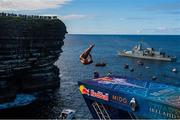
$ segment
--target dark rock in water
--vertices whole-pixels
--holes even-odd
[[[58,76],[59,76],[59,69],[53,64],[58,58],[61,52],[62,52],[61,48],[64,44],[63,40],[65,36],[66,32],[66,27],[63,22],[58,19],[39,19],[23,17],[11,16],[0,16],[0,30],[1,28],[0,35],[0,104],[9,101],[14,100],[18,93],[26,93],[37,94],[46,91],[50,89],[54,89],[59,87],[60,80]]]

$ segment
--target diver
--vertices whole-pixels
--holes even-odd
[[[90,47],[85,50],[80,56],[80,62],[85,65],[87,65],[93,63],[93,61],[92,57],[90,53],[92,49],[95,45],[93,44],[94,45],[90,45]]]
[[[92,57],[90,53],[92,49],[95,45],[93,44],[94,45],[90,45],[90,47],[85,50],[80,56],[80,62],[85,65],[89,65],[89,64],[93,63],[93,61]],[[94,73],[94,79],[99,78],[99,74],[96,70]]]

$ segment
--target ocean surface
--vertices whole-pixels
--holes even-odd
[[[128,76],[142,80],[151,80],[153,76],[157,76],[157,82],[174,85],[180,87],[180,73],[175,73],[171,72],[172,68],[177,68],[180,72],[180,36],[172,35],[109,35],[66,35],[65,43],[63,47],[63,52],[60,56],[58,61],[55,64],[59,67],[60,71],[60,75],[59,76],[61,80],[60,89],[56,91],[52,98],[50,102],[41,103],[37,103],[27,107],[15,109],[7,112],[10,116],[14,117],[37,118],[58,118],[63,108],[68,108],[76,110],[76,118],[81,119],[85,119],[92,118],[86,105],[79,91],[78,87],[77,82],[81,80],[90,79],[93,77],[93,72],[98,71],[102,77],[103,76],[110,72],[114,75]],[[152,47],[157,50],[161,49],[169,54],[169,55],[177,57],[177,62],[166,62],[150,60],[143,60],[145,66],[141,66],[136,63],[138,59],[122,57],[118,56],[118,51],[127,50],[131,50],[134,46],[138,44],[140,41],[144,47]],[[94,63],[90,65],[82,65],[79,60],[79,55],[91,44],[96,44],[91,54],[93,57]],[[107,67],[95,67],[95,63],[99,62],[103,62],[107,63]],[[126,63],[130,65],[131,68],[134,68],[134,72],[130,72],[130,70],[123,67]],[[150,67],[150,69],[146,69],[145,67]]]

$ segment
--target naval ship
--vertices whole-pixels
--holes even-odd
[[[154,60],[167,61],[171,62],[172,61],[176,61],[176,57],[172,57],[168,55],[164,52],[160,51],[157,51],[153,48],[147,48],[143,49],[141,44],[137,45],[131,50],[133,51],[129,51],[123,50],[125,51],[120,51],[118,54],[121,56],[130,57],[144,59]]]
[[[85,80],[78,82],[79,88],[80,91],[94,119],[180,119],[180,88],[176,86],[171,85],[163,84],[153,81],[140,80],[126,77],[118,76],[107,76],[95,78],[91,80]]]

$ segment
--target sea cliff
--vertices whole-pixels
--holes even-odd
[[[62,51],[61,47],[64,45],[63,40],[65,37],[66,31],[66,27],[64,23],[56,17],[50,17],[52,16],[47,17],[35,16],[15,15],[0,13],[0,30],[1,28],[0,35],[0,103],[10,102],[14,100],[18,94],[24,93],[33,94],[39,97],[42,92],[51,91],[59,87],[60,82],[59,73],[59,69],[53,64],[57,59]]]

